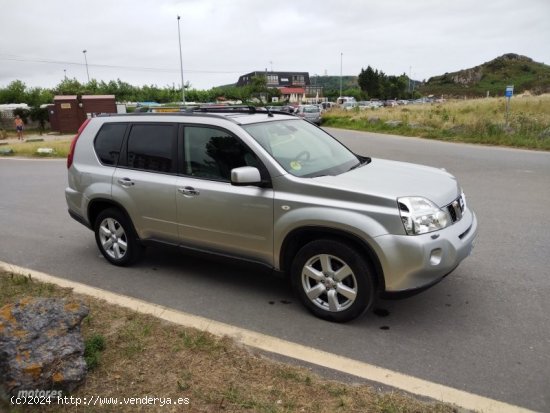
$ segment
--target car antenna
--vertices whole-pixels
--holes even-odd
[[[273,113],[272,113],[270,108],[266,106],[265,108],[267,112],[269,118],[270,117],[274,117]]]

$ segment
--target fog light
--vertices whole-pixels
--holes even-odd
[[[430,263],[432,266],[436,266],[439,265],[442,259],[442,249],[438,248],[433,250],[432,249],[430,256]]]

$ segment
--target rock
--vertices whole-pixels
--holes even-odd
[[[380,122],[380,118],[378,117],[368,117],[368,122],[371,123],[376,123]]]
[[[10,395],[17,395],[19,390],[48,390],[53,389],[71,392],[85,379],[87,369],[84,357],[84,343],[80,331],[80,324],[90,310],[81,302],[55,298],[25,298],[15,303],[6,305],[0,308],[0,392]]]
[[[550,127],[541,132],[538,136],[539,139],[543,140],[550,139]]]
[[[46,147],[39,147],[41,148],[37,148],[36,153],[42,155],[47,155],[54,154],[55,152],[54,148]]]
[[[402,124],[402,121],[396,120],[389,120],[385,122],[385,124],[392,127],[396,127]]]
[[[503,132],[509,135],[511,135],[515,133],[515,129],[508,125],[503,125],[501,128]]]

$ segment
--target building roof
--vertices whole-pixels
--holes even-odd
[[[77,99],[77,95],[59,95],[54,97],[54,101],[57,100],[75,100]]]
[[[285,95],[296,94],[303,94],[305,93],[305,89],[304,88],[294,87],[284,87],[280,89],[281,93],[281,94]]]
[[[83,94],[82,99],[115,99],[115,95],[84,95]]]

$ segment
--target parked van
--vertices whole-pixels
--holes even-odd
[[[337,101],[336,101],[338,105],[343,105],[344,103],[348,103],[348,102],[352,103],[356,103],[356,99],[353,97],[348,97],[342,96],[344,97],[338,97]]]

